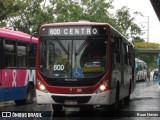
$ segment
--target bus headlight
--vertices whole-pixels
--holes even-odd
[[[109,86],[108,80],[107,80],[105,81],[104,81],[96,91],[95,93],[98,94],[103,92],[107,90],[108,90],[108,86]]]
[[[102,84],[99,89],[102,91],[104,91],[106,88],[107,87],[103,84]]]
[[[37,80],[38,89],[43,92],[48,93],[48,91],[45,86],[41,81]]]

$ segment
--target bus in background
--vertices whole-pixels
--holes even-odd
[[[34,37],[32,37],[28,34],[19,31],[15,31],[3,28],[0,28],[0,102],[10,101],[14,101],[18,105],[24,104],[28,104],[33,102],[33,98],[35,95],[35,68],[36,48],[38,40],[38,39]]]
[[[147,70],[148,70],[146,62],[143,61],[143,60],[136,58],[135,57],[135,61],[136,73],[136,82],[141,81],[147,81]]]
[[[52,104],[52,107],[55,113],[60,112],[64,106],[80,107],[80,110],[92,110],[93,106],[100,106],[105,107],[109,105],[113,105],[116,111],[121,99],[126,103],[129,103],[130,95],[133,91],[135,87],[134,74],[135,61],[134,54],[134,46],[122,35],[115,29],[107,23],[102,23],[84,22],[80,22],[75,22],[57,23],[45,24],[40,27],[39,36],[39,40],[37,49],[36,68],[36,88],[37,104]]]

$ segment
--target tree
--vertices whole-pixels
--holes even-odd
[[[147,63],[148,69],[151,69],[149,70],[157,68],[156,61],[158,57],[158,54],[148,54],[140,53],[136,52],[135,56],[137,56],[135,57],[141,59]]]
[[[136,51],[135,57],[138,58],[142,59],[143,60],[147,63],[149,69],[152,69],[157,68],[156,61],[159,56],[158,54],[147,54],[141,53],[138,51],[142,49],[143,50],[147,50],[151,49],[149,50],[155,49],[159,49],[160,48],[160,44],[156,43],[141,42],[137,41],[139,42],[134,42],[134,44]]]
[[[134,37],[132,41],[133,42],[145,42],[145,40],[144,39],[139,37],[138,35],[137,37]]]
[[[124,34],[127,38],[132,37],[130,38],[134,39],[139,37],[140,39],[139,35],[142,35],[142,32],[140,27],[134,22],[135,18],[137,15],[142,15],[142,14],[138,12],[134,12],[134,15],[136,16],[133,17],[132,18],[129,12],[129,8],[128,8],[125,6],[122,7],[122,8],[116,11],[116,13],[115,18],[116,22],[121,29],[123,35]]]
[[[157,43],[145,42],[142,41],[142,42],[137,41],[139,42],[134,41],[136,42],[133,42],[135,46],[135,48],[140,49],[159,49],[160,48],[160,44]]]
[[[54,16],[56,16],[55,22],[68,22],[72,21],[87,20],[93,22],[106,22],[110,24],[120,31],[122,31],[121,30],[115,22],[115,21],[109,13],[108,9],[112,8],[113,7],[112,4],[113,0],[107,0],[109,1],[103,0],[82,0],[78,2],[74,2],[73,0],[53,0],[55,1],[50,0],[50,2],[55,12]]]
[[[5,0],[0,0],[0,21],[3,20],[16,11],[20,10],[19,9],[19,7],[18,6],[14,4],[15,0],[7,0],[3,1]]]
[[[124,8],[123,7],[122,11],[117,12],[116,18],[112,18],[114,17],[109,13],[109,9],[113,8],[112,4],[113,0],[81,0],[78,2],[73,1],[75,0],[12,0],[6,0],[6,7],[8,3],[9,4],[7,8],[8,11],[11,11],[10,6],[9,1],[12,1],[12,5],[15,7],[13,13],[8,15],[4,17],[3,18],[4,21],[1,20],[0,22],[6,24],[5,26],[8,24],[14,28],[14,29],[22,31],[30,34],[35,31],[38,32],[38,28],[39,28],[41,24],[47,23],[60,22],[66,22],[83,20],[87,20],[93,22],[106,22],[110,24],[123,34],[130,28],[132,33],[131,33],[133,38],[134,37],[138,30],[140,31],[137,26],[133,21],[134,18],[130,16],[128,9]],[[129,23],[127,24],[123,24],[127,22]]]
[[[0,26],[6,26],[6,24],[4,20],[11,16],[14,16],[16,12],[20,10],[21,7],[16,4],[15,5],[16,0],[0,0]]]
[[[13,29],[25,32],[31,34],[33,30],[35,33],[35,31],[38,32],[39,26],[47,22],[53,22],[54,18],[52,8],[49,7],[49,5],[47,5],[46,0],[16,0],[11,3],[15,5],[13,6],[17,6],[17,8],[21,8],[12,12],[14,13],[8,15],[4,17],[3,18],[4,21],[1,20],[1,25],[6,26],[8,25],[13,27]]]

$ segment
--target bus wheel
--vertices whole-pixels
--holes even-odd
[[[80,107],[80,111],[83,112],[88,112],[93,111],[93,105],[83,105],[81,106]]]
[[[27,95],[25,101],[26,104],[30,104],[33,103],[34,93],[34,89],[31,84],[30,86],[29,84],[27,91]]]
[[[16,105],[19,105],[17,106],[22,105],[29,104],[33,103],[34,91],[34,87],[33,89],[32,85],[29,85],[27,89],[27,94],[25,99],[20,100],[16,100],[14,101]]]
[[[52,107],[54,112],[57,111],[62,111],[63,106],[62,105],[58,105],[52,104]]]
[[[24,100],[16,100],[14,101],[17,106],[26,104],[24,102]]]
[[[80,114],[84,116],[88,116],[93,115],[93,105],[83,105],[81,106],[80,107]]]
[[[116,94],[115,98],[115,102],[112,106],[112,110],[114,111],[118,111],[120,106],[119,95],[120,91],[119,90],[119,83],[117,83]]]
[[[53,116],[62,115],[62,110],[63,106],[62,105],[58,105],[52,104],[53,114]]]
[[[131,88],[131,80],[130,80],[129,93],[129,95],[128,96],[124,98],[124,103],[125,105],[129,105],[130,100]]]
[[[129,105],[130,99],[130,95],[128,95],[128,96],[124,98],[124,103],[125,105]]]

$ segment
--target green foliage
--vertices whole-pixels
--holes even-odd
[[[144,42],[134,42],[135,48],[142,49],[156,49],[160,48],[160,44],[156,43]]]
[[[38,32],[39,26],[47,22],[53,22],[54,18],[52,10],[49,5],[46,5],[46,0],[15,0],[14,3],[12,1],[12,5],[13,3],[15,7],[16,5],[18,9],[12,12],[8,13],[8,15],[2,18],[4,19],[0,21],[2,27],[2,25],[8,26],[6,25],[8,24],[14,28],[12,29],[18,30],[31,34],[32,31],[37,32]],[[9,9],[8,7],[7,10],[5,12],[7,13],[8,10],[11,11],[10,7]],[[9,3],[9,0],[5,2]],[[5,3],[3,0],[3,4]]]
[[[3,17],[1,17],[0,22],[1,26],[6,26],[8,25],[13,27],[14,29],[22,31],[31,34],[32,30],[34,32],[38,32],[38,28],[39,28],[41,24],[47,23],[60,22],[66,22],[73,21],[86,20],[94,22],[106,22],[110,24],[121,32],[123,31],[118,25],[115,21],[117,21],[109,14],[109,9],[113,8],[112,4],[113,0],[107,0],[109,1],[104,0],[98,1],[100,0],[82,0],[79,2],[75,2],[72,0],[7,0],[5,1],[1,1],[0,4],[2,9],[5,4],[6,8],[7,9],[3,9],[4,13],[0,16],[7,15]]]
[[[134,37],[132,41],[133,42],[145,42],[145,40],[144,39],[137,36],[138,37]]]
[[[157,68],[156,61],[158,57],[158,54],[145,54],[136,52],[136,56],[135,54],[136,58],[137,58],[141,59],[147,63],[148,69],[152,70],[153,69]]]
[[[0,26],[3,27],[9,26],[13,27],[13,29],[22,31],[30,34],[33,32],[38,32],[39,27],[43,24],[47,23],[60,22],[66,22],[83,20],[87,20],[93,22],[106,22],[110,24],[127,37],[131,37],[133,42],[134,42],[135,48],[147,49],[150,48],[159,48],[160,45],[155,43],[145,43],[143,39],[139,37],[142,33],[142,32],[140,28],[134,21],[137,15],[138,16],[142,16],[142,14],[138,12],[134,12],[135,17],[132,17],[130,13],[129,8],[125,7],[125,6],[118,10],[116,12],[113,16],[109,13],[109,9],[111,9],[115,6],[112,5],[113,0],[79,0],[79,2],[74,2],[74,0],[0,0]],[[155,61],[157,57],[157,55],[153,55],[153,56],[145,54],[141,54],[137,52],[135,56],[141,59],[142,59],[148,63],[151,68],[156,66]]]
[[[80,16],[81,18],[82,14],[83,16],[82,11],[79,5],[74,2],[71,1],[73,0],[54,0],[54,2],[51,0],[50,2],[53,10],[55,11],[54,16],[56,16],[56,18],[54,22],[65,22],[74,21],[78,21],[79,19]]]
[[[13,4],[17,1],[15,0],[0,0],[0,21],[5,19],[9,16],[15,15],[13,14],[21,8],[15,4]]]
[[[136,52],[135,56],[140,59],[144,60],[147,64],[149,69],[152,69],[157,68],[156,61],[159,56],[158,54],[148,54],[140,53],[139,54],[138,49],[140,50],[141,49],[145,50],[146,49],[147,50],[152,49],[150,50],[155,49],[160,49],[160,44],[156,43],[141,42],[134,42],[135,49],[137,49]]]
[[[122,30],[122,34],[129,38],[130,36],[133,40],[138,37],[140,36],[138,35],[142,35],[142,32],[140,27],[136,24],[134,22],[136,16],[138,15],[142,16],[142,14],[138,12],[134,12],[135,17],[132,17],[131,16],[129,10],[130,9],[125,6],[122,7],[122,8],[116,11],[116,13],[115,18],[116,22],[121,29]]]
[[[15,16],[15,14],[18,10],[19,12],[20,6],[16,4],[16,0],[0,0],[0,26],[6,26],[5,20],[8,18]]]

